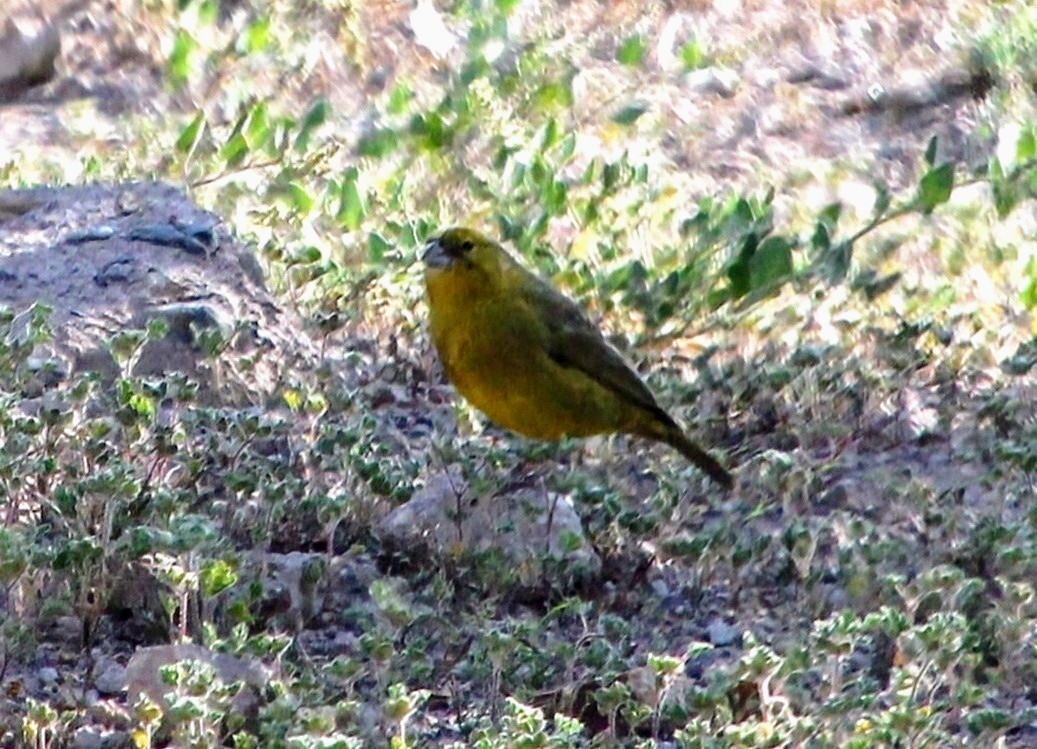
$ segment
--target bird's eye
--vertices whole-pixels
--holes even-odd
[[[467,240],[462,243],[461,248],[462,252],[465,253],[469,252],[474,248],[473,241]]]

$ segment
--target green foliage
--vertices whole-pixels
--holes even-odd
[[[480,214],[544,273],[563,283],[577,296],[594,296],[602,308],[645,314],[642,337],[650,339],[661,326],[675,336],[706,314],[731,309],[743,313],[794,283],[838,284],[868,268],[855,268],[853,255],[863,240],[895,220],[932,214],[951,199],[955,184],[977,180],[950,163],[936,163],[937,141],[931,138],[915,191],[900,198],[880,182],[871,217],[857,227],[849,225],[838,204],[818,207],[807,231],[775,225],[770,206],[776,196],[685,196],[685,208],[674,207],[667,174],[631,156],[585,158],[578,147],[582,129],[572,86],[577,65],[564,54],[549,53],[550,36],[534,34],[518,45],[510,21],[513,4],[469,1],[452,8],[453,18],[470,24],[464,65],[419,98],[412,81],[400,80],[373,102],[364,129],[348,151],[340,151],[325,126],[337,117],[325,100],[315,99],[301,115],[277,112],[272,99],[243,98],[232,127],[213,129],[203,112],[195,113],[174,143],[196,185],[225,184],[260,168],[271,173],[254,199],[260,205],[279,199],[284,210],[263,209],[262,225],[278,221],[297,226],[300,232],[280,233],[277,250],[268,254],[273,280],[293,288],[296,300],[322,308],[348,283],[391,271],[389,265],[438,226],[468,221],[468,215]],[[992,159],[988,174],[998,211],[1004,216],[1034,191],[1033,123],[1022,128],[1011,164]],[[191,40],[214,35],[213,17],[206,3],[187,3],[181,17],[170,78],[179,86],[202,69],[187,58],[218,53],[201,49]],[[231,58],[255,56],[277,44],[271,15],[263,15],[242,28]],[[647,103],[635,100],[602,103],[601,112],[621,128],[650,128]],[[618,40],[614,58],[620,67],[638,68],[647,64],[648,37],[633,33]],[[679,50],[685,70],[704,66],[710,57],[702,40],[692,35]],[[986,52],[1010,67],[1024,33],[998,47],[990,36]],[[578,232],[569,247],[546,247],[551,228],[565,225]],[[631,253],[630,238],[648,231],[653,241],[648,252]],[[459,203],[441,200],[436,193],[459,185],[468,195]],[[471,147],[487,156],[488,163],[474,166],[462,154]],[[1025,29],[1029,16],[1022,10],[1009,25]],[[227,200],[239,200],[242,194],[228,183]]]
[[[708,60],[708,56],[702,44],[697,38],[693,36],[684,43],[680,50],[680,59],[685,70],[690,70],[699,69],[705,67],[709,64]]]
[[[616,52],[616,60],[620,63],[627,66],[634,67],[640,66],[644,60],[647,51],[647,47],[644,39],[639,35],[635,35],[626,38],[619,46]]]
[[[194,199],[223,215],[259,249],[273,287],[311,316],[324,342],[378,325],[398,350],[342,347],[317,380],[282,384],[266,409],[217,408],[199,402],[196,382],[134,375],[143,347],[167,333],[159,323],[111,338],[116,380],[77,374],[29,402],[42,370],[37,348],[51,339],[45,306],[0,318],[0,581],[7,601],[28,600],[41,581],[56,592],[47,609],[83,623],[86,649],[96,644],[105,601],[128,565],[142,565],[161,592],[164,638],[188,636],[281,664],[282,674],[248,728],[222,724],[228,695],[203,667],[170,669],[180,743],[249,746],[418,746],[432,741],[477,746],[557,746],[664,741],[683,746],[987,746],[1033,722],[1021,700],[1035,669],[1032,643],[1037,516],[1023,501],[1037,467],[1037,438],[1025,402],[987,384],[996,359],[983,345],[988,318],[961,306],[964,292],[950,273],[940,295],[902,299],[888,318],[868,314],[911,271],[894,251],[899,234],[933,239],[933,267],[946,258],[944,221],[962,211],[968,185],[989,187],[990,220],[1019,219],[1037,192],[1037,147],[1031,106],[996,128],[996,151],[983,167],[941,160],[940,142],[928,141],[914,176],[894,187],[868,175],[875,201],[863,209],[823,196],[816,205],[770,174],[740,190],[692,183],[661,146],[676,128],[665,106],[632,83],[653,77],[652,36],[621,31],[600,61],[621,84],[615,92],[591,93],[583,54],[519,14],[517,0],[432,3],[464,38],[452,57],[382,82],[355,4],[245,3],[231,14],[214,1],[184,0],[161,12],[167,80],[186,108],[137,133],[136,153],[82,162],[84,177],[109,179],[142,172],[187,183]],[[677,343],[703,323],[749,321],[742,333],[763,340],[725,358],[667,350],[660,396],[711,435],[705,402],[727,416],[716,442],[735,451],[747,479],[745,494],[715,502],[701,497],[692,472],[652,456],[619,476],[579,454],[462,432],[433,459],[407,451],[412,425],[398,422],[398,400],[428,401],[428,362],[421,353],[416,254],[431,232],[451,223],[479,223],[634,343]],[[415,559],[383,545],[374,520],[411,497],[434,470],[460,467],[472,497],[511,498],[505,482],[547,459],[544,488],[574,502],[586,533],[561,539],[601,553],[607,577],[573,598],[574,570],[544,556],[549,582],[530,592],[517,566],[498,550]],[[968,502],[912,476],[854,476],[877,495],[840,495],[845,453],[870,458],[873,413],[888,415],[917,388],[946,399],[962,466],[977,452],[1011,488]],[[321,554],[302,569],[300,589],[315,597],[327,586],[345,602],[329,645],[297,621],[283,628],[248,570],[253,551],[283,548]],[[980,62],[1026,94],[1033,58],[1033,9],[1008,2],[1005,26],[980,36]],[[338,92],[324,95],[311,17],[332,25],[356,81],[365,83],[362,125]],[[70,732],[73,721],[40,701],[26,701],[18,719],[23,741],[41,747]],[[0,663],[37,652],[38,613],[8,616],[0,627]],[[763,620],[732,620],[732,643],[713,636],[700,611],[726,619],[755,599],[780,599]],[[236,356],[227,331],[194,330],[194,342],[214,368]],[[712,40],[691,37],[678,50],[684,70],[706,67],[725,55]],[[1017,290],[1024,308],[1037,308],[1037,264],[1019,247]],[[1026,345],[1001,366],[1005,378],[1026,376],[1037,358]],[[137,727],[156,744],[159,710],[144,703],[134,711]],[[329,375],[357,363],[377,381],[340,387]],[[953,395],[989,389],[979,413],[954,411]],[[371,568],[352,582],[331,563],[372,559]],[[898,433],[880,435],[906,454],[925,450]],[[865,299],[825,319],[826,307],[854,294]],[[814,327],[858,333],[835,344]],[[978,360],[984,373],[979,384],[961,362]],[[985,193],[968,208],[986,217]]]

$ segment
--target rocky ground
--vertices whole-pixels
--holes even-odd
[[[902,220],[860,251],[858,261],[894,284],[869,287],[867,275],[831,289],[792,288],[742,314],[710,318],[703,334],[639,351],[662,402],[735,468],[739,486],[723,496],[666,449],[620,438],[546,447],[500,432],[457,404],[421,329],[419,300],[376,293],[342,331],[328,338],[261,274],[272,267],[232,236],[241,228],[191,205],[210,195],[197,186],[189,198],[160,184],[0,194],[0,299],[19,308],[38,299],[53,305],[56,335],[36,353],[45,369],[9,351],[8,401],[30,417],[44,412],[49,394],[76,416],[26,454],[59,462],[52,486],[5,485],[7,528],[47,528],[42,539],[124,525],[152,544],[127,567],[107,562],[87,583],[56,563],[18,571],[4,604],[38,627],[32,649],[5,635],[4,745],[18,745],[19,720],[35,705],[69,712],[48,729],[81,747],[126,745],[136,720],[125,711],[125,691],[155,693],[156,666],[174,660],[162,644],[209,621],[247,622],[246,634],[267,640],[263,663],[224,660],[217,670],[254,686],[281,679],[297,714],[375,743],[404,730],[394,685],[427,690],[407,714],[421,745],[473,744],[487,730],[509,746],[534,733],[504,699],[583,721],[582,742],[655,737],[666,746],[724,735],[728,746],[801,745],[990,745],[1000,735],[1017,747],[1034,743],[1033,626],[1032,432],[1035,418],[1030,318],[1019,302],[1032,216],[992,217],[982,185],[960,190],[940,218]],[[976,65],[964,41],[985,16],[971,3],[600,3],[521,3],[515,26],[542,29],[573,61],[574,120],[597,155],[628,150],[679,175],[689,196],[776,187],[778,217],[790,220],[839,198],[857,218],[868,216],[877,179],[910,192],[931,136],[939,136],[938,161],[981,164],[993,150],[997,106],[1008,85]],[[38,3],[62,37],[54,76],[0,100],[0,177],[5,182],[90,180],[90,161],[132,152],[139,130],[191,112],[211,91],[172,89],[164,80],[169,34],[134,2]],[[177,401],[164,415],[179,452],[163,453],[163,431],[124,425],[110,452],[85,468],[147,477],[116,523],[90,518],[87,487],[72,521],[45,489],[84,478],[70,467],[89,446],[96,413],[65,399],[89,352],[161,307],[180,336],[156,341],[129,369],[144,380],[185,359],[224,413]],[[428,21],[400,3],[364,3],[350,17],[352,47],[331,31],[336,12],[322,7],[304,18],[317,49],[286,78],[280,96],[301,102],[320,90],[339,114],[337,139],[351,145],[370,127],[368,103],[406,79],[420,100],[463,58],[462,26],[430,39]],[[182,581],[234,558],[237,583],[204,597]],[[642,68],[618,65],[616,48],[634,31],[649,42]],[[632,99],[646,107],[636,133],[617,131],[609,116]],[[697,37],[710,62],[684,73],[678,42]],[[150,164],[97,171],[136,179],[168,162],[169,154],[153,154]],[[199,357],[205,328],[220,331],[222,357]],[[549,234],[559,248],[573,240],[578,227],[558,220]],[[982,710],[1010,716],[1001,728],[974,727]],[[30,598],[29,591],[67,603],[55,613]],[[447,184],[438,197],[448,203],[464,188]],[[540,728],[561,743],[562,720]],[[161,533],[194,540],[187,552]],[[1,421],[10,446],[18,429]],[[104,591],[104,606],[83,602]]]

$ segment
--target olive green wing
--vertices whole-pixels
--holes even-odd
[[[664,418],[667,422],[672,421],[658,405],[649,389],[614,347],[607,341],[576,304],[530,273],[528,282],[523,285],[523,294],[529,307],[535,311],[548,335],[547,345],[549,356],[560,365],[577,369],[607,388],[624,396],[645,409]]]
[[[639,434],[668,443],[721,485],[730,490],[735,481],[728,471],[701,447],[689,439],[677,424],[656,402],[652,394],[636,373],[606,340],[577,305],[522,268],[524,277],[511,286],[517,289],[529,312],[540,324],[536,326],[542,336],[550,358],[562,366],[575,368],[618,395],[641,408],[654,417]]]

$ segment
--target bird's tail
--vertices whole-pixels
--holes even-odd
[[[728,490],[733,489],[734,481],[732,476],[716,459],[694,442],[688,438],[678,426],[674,425],[672,429],[667,430],[661,439],[677,450],[686,458],[715,481]]]

